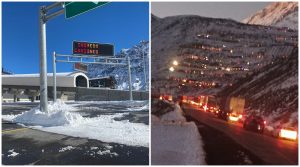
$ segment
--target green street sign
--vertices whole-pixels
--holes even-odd
[[[86,12],[93,9],[104,5],[110,2],[66,2],[64,3],[65,9],[65,17],[68,19]]]

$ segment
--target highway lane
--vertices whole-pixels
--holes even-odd
[[[240,126],[226,122],[215,117],[211,114],[200,111],[190,106],[186,106],[182,108],[184,108],[184,112],[198,121],[218,130],[224,133],[235,141],[260,158],[267,164],[278,165],[298,165],[298,142],[280,139],[274,138],[270,136],[260,134],[245,130]]]

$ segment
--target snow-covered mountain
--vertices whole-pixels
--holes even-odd
[[[290,54],[294,47],[298,45],[298,33],[294,30],[288,30],[276,27],[245,24],[228,19],[224,19],[210,18],[192,15],[185,15],[160,18],[152,15],[151,63],[152,67],[152,91],[163,89],[170,90],[170,86],[177,90],[182,84],[187,85],[187,83],[182,83],[178,82],[186,79],[197,80],[195,84],[192,80],[193,86],[197,86],[197,93],[215,94],[217,89],[203,89],[204,86],[209,86],[214,85],[221,88],[238,80],[252,73],[269,64],[278,57],[283,57]],[[169,70],[174,60],[178,61],[180,65],[174,66],[175,70],[171,73]],[[188,93],[188,89],[179,88],[183,91],[174,92],[180,95],[180,92]],[[172,80],[166,78],[175,78]]]
[[[298,48],[294,48],[291,54],[285,58],[281,58],[277,59],[274,63],[267,66],[263,68],[249,76],[243,79],[231,86],[223,90],[219,95],[221,97],[238,96],[243,96],[246,100],[246,112],[255,112],[259,113],[264,116],[268,123],[268,125],[272,125],[274,128],[278,125],[290,127],[298,127]]]
[[[149,42],[147,41],[142,41],[137,45],[136,45],[131,48],[127,49],[123,49],[117,54],[116,55],[117,58],[125,58],[129,57],[130,59],[131,64],[132,84],[134,90],[143,90],[148,89],[148,87],[145,83],[144,74],[144,64],[145,66],[146,79],[147,84],[149,84],[148,80],[149,76],[148,77],[149,67]],[[112,65],[106,65],[92,64],[88,66],[88,74],[89,78],[104,77],[109,76],[113,76],[115,77],[117,81],[118,89],[128,89],[128,67],[126,66]]]
[[[283,125],[297,127],[298,121],[298,31],[292,29],[270,26],[246,24],[227,19],[219,19],[188,15],[182,15],[163,18],[152,16],[151,63],[152,76],[151,89],[152,94],[191,95],[191,96],[208,95],[215,95],[219,98],[226,98],[230,96],[242,96],[246,98],[247,112],[259,112],[266,118],[269,125]],[[178,61],[178,65],[173,64],[174,59]],[[173,70],[168,70],[172,66]]]
[[[270,26],[283,27],[287,27],[293,29],[298,29],[298,2],[273,2],[264,8],[253,15],[243,20],[242,22],[248,24],[265,25]]]

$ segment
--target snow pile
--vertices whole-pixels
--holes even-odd
[[[10,150],[7,152],[11,154],[9,155],[7,156],[9,157],[14,157],[20,154],[16,152],[15,153],[14,149]]]
[[[161,119],[163,121],[167,121],[182,122],[186,122],[186,120],[184,116],[182,115],[182,111],[178,104],[175,104],[175,108],[176,108],[175,110],[167,113],[162,116]]]
[[[198,165],[205,164],[205,153],[203,149],[203,145],[201,137],[199,133],[196,125],[192,122],[186,122],[183,118],[185,117],[179,115],[181,112],[179,106],[175,105],[175,111],[169,112],[162,116],[162,120],[152,114],[152,126],[151,137],[152,135],[151,144],[151,160],[153,165]],[[172,122],[169,121],[172,120]]]
[[[75,111],[76,109],[63,103],[62,101],[58,100],[58,101],[54,103],[50,103],[48,106],[48,112],[41,112],[39,106],[34,108],[19,115],[18,115],[14,118],[13,118],[12,122],[21,123],[27,125],[37,125],[46,127],[49,126],[60,126],[62,125],[76,123],[81,121],[84,119],[81,115],[76,113],[70,112],[68,111]]]
[[[127,115],[124,113],[120,113],[112,115],[102,115],[97,117],[91,118],[87,118],[82,121],[71,124],[63,125],[65,126],[45,127],[34,127],[37,129],[44,131],[56,133],[76,137],[86,138],[99,140],[105,142],[113,142],[127,145],[148,147],[149,141],[149,126],[141,123],[132,123],[127,120],[115,121],[115,118],[119,118]]]
[[[59,152],[65,152],[66,151],[75,149],[75,147],[69,146],[65,147],[64,147],[59,150]]]
[[[49,104],[48,107],[49,108],[48,113],[41,112],[38,107],[32,109],[21,114],[13,116],[11,115],[3,115],[2,119],[15,122],[23,124],[28,127],[39,130],[49,132],[70,136],[77,137],[93,139],[99,140],[103,142],[111,142],[123,144],[132,146],[136,146],[149,147],[149,126],[145,124],[141,123],[133,123],[128,120],[123,120],[119,121],[117,119],[128,115],[130,113],[120,113],[109,115],[100,115],[96,117],[90,118],[83,118],[80,114],[75,112],[77,109],[60,101],[57,102]],[[132,103],[130,104],[134,106],[138,104]],[[136,103],[141,104],[139,101]],[[77,104],[72,105],[76,106]]]

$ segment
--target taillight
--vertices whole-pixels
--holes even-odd
[[[266,121],[264,121],[264,124],[266,124]]]

